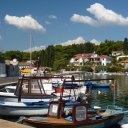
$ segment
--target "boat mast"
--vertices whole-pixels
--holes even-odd
[[[32,40],[31,31],[30,34],[30,74],[31,76],[31,72],[32,62],[32,43],[31,45]]]

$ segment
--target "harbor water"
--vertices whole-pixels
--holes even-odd
[[[85,79],[115,79],[113,80],[108,80],[104,82],[108,82],[112,84],[113,85],[109,88],[94,88],[90,89],[90,100],[88,100],[92,103],[91,104],[98,106],[102,106],[100,107],[105,108],[109,105],[116,105],[123,108],[126,112],[128,109],[128,75],[87,75],[86,74]],[[113,128],[121,128],[121,125],[127,123],[128,123],[128,113],[126,113],[123,120],[119,123],[120,124],[112,127]]]

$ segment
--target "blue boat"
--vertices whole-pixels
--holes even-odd
[[[74,88],[78,88],[80,86],[76,83],[64,83],[64,88],[69,89]]]
[[[83,85],[87,86],[101,88],[107,88],[111,86],[111,84],[109,83],[100,83],[89,81],[85,81],[85,84]]]

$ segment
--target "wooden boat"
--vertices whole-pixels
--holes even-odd
[[[64,103],[61,99],[60,101],[55,101],[51,102],[48,110],[48,114],[47,116],[35,117],[26,117],[22,119],[22,123],[25,124],[40,128],[56,128],[54,127],[61,128],[103,128],[112,126],[116,124],[123,119],[124,115],[124,113],[120,110],[116,110],[108,109],[107,108],[105,112],[101,113],[98,111],[93,113],[89,113],[88,110],[88,104],[74,104],[72,108],[72,109],[66,111],[69,111],[68,115],[64,110]]]

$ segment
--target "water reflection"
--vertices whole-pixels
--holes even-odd
[[[104,89],[100,88],[95,88],[91,90],[92,102],[93,105],[98,105],[104,108],[104,106],[105,108],[107,104],[113,104],[113,100],[111,90],[110,88],[102,88]]]
[[[114,87],[106,88],[95,88],[91,89],[90,94],[91,92],[91,100],[90,100],[93,105],[101,106],[102,108],[106,108],[107,105],[111,105],[115,104],[116,105],[124,108],[124,110],[128,110],[128,76],[126,75],[87,75],[86,74],[85,79],[109,79],[113,78],[115,80],[113,81],[106,81],[115,85]],[[128,123],[128,115],[125,115],[124,119],[119,123],[121,124]],[[113,128],[120,128],[120,125],[116,125],[118,126],[114,126]]]

